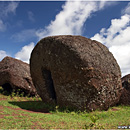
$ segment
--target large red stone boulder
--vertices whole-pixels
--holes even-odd
[[[51,36],[40,40],[32,52],[30,62],[30,66],[32,79],[38,93],[41,97],[44,102],[49,103],[57,103],[57,105],[64,107],[68,106],[69,107],[76,108],[80,110],[84,110],[85,109],[89,111],[96,110],[96,109],[107,110],[111,106],[115,105],[119,100],[121,93],[122,86],[121,83],[121,74],[120,69],[115,59],[111,53],[105,46],[100,43],[96,41],[91,40],[81,36],[62,35],[64,36]]]
[[[27,95],[33,96],[37,94],[36,91],[36,90],[33,84],[32,79],[30,75],[30,68],[28,64],[16,59],[9,57],[5,57],[0,63],[0,86],[1,86],[6,90],[9,92],[13,91],[17,91],[18,90],[22,92],[26,95],[29,94]]]
[[[126,105],[130,105],[130,74],[127,75],[123,77],[122,78],[122,86],[123,88],[122,93],[120,99],[119,104]]]

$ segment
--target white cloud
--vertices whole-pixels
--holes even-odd
[[[130,35],[129,37],[130,31],[130,15],[126,14],[125,14],[119,19],[112,19],[111,21],[111,25],[108,29],[102,28],[100,32],[94,35],[91,39],[96,40],[106,45],[113,54],[119,64],[120,67],[122,72],[122,76],[127,75],[125,74],[130,74]],[[128,5],[130,5],[129,3]]]
[[[124,10],[122,10],[123,15],[124,14],[129,14],[130,16],[130,1]]]
[[[0,17],[4,17],[9,15],[11,13],[15,14],[17,8],[19,4],[19,2],[3,2],[0,6]]]
[[[10,13],[15,14],[16,10],[17,6],[18,8],[19,2],[1,2],[0,7],[0,31],[6,31],[6,27],[7,23],[4,22],[5,17],[7,17]]]
[[[12,39],[17,42],[24,42],[35,37],[36,37],[36,30],[34,29],[24,29],[26,30],[22,30],[21,32],[16,33],[11,36],[11,40]]]
[[[23,61],[29,63],[30,55],[34,47],[34,43],[32,41],[30,44],[23,47],[22,48],[20,51],[15,54],[15,58]]]
[[[5,57],[8,55],[5,51],[1,50],[0,51],[0,61]]]
[[[17,8],[19,3],[17,2],[10,2],[6,8],[6,10],[4,11],[6,15],[9,13],[14,13],[15,15],[16,8]]]
[[[66,35],[70,34],[74,35],[78,35],[82,34],[82,28],[85,22],[90,16],[93,12],[103,9],[107,5],[105,1],[96,2],[80,1],[67,1],[62,7],[62,11],[59,12],[59,14],[57,14],[54,21],[50,21],[52,22],[44,29],[39,29],[36,33],[36,34],[39,38],[40,39],[46,36],[53,35]]]
[[[6,30],[6,25],[2,22],[4,21],[0,20],[0,32],[2,32]]]
[[[109,49],[113,54],[117,60],[121,68],[122,73],[122,77],[123,76],[127,74],[130,74],[130,59],[129,61],[130,57],[130,42],[127,43],[123,45],[116,46],[114,45],[109,48]]]

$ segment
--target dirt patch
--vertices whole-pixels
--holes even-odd
[[[0,119],[4,118],[6,116],[11,116],[8,114],[0,114]]]
[[[110,110],[114,111],[118,111],[120,109],[113,108]]]
[[[32,122],[33,124],[31,127],[31,129],[42,129],[42,128],[39,124],[38,122]]]
[[[25,114],[21,114],[23,113],[17,114],[15,112],[11,114],[13,115],[11,116],[16,116],[14,117],[19,116],[26,116],[27,117],[29,115]]]
[[[6,98],[0,98],[0,101],[7,100]]]
[[[0,110],[4,109],[3,108],[3,106],[0,106]]]

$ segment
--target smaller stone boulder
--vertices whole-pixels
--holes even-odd
[[[126,105],[130,105],[130,74],[127,75],[122,78],[122,88],[123,86],[122,93],[120,99],[119,104]]]
[[[0,63],[0,86],[2,86],[4,90],[6,90],[10,93],[11,93],[13,89],[13,91],[17,91],[24,92],[25,95],[35,96],[37,94],[30,75],[30,68],[28,64],[16,59],[9,57],[5,57]]]

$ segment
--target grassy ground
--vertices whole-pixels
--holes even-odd
[[[113,107],[111,108],[107,111],[97,111],[89,113],[85,112],[77,112],[65,110],[59,110],[58,107],[50,106],[46,104],[43,103],[40,98],[34,98],[22,97],[12,96],[14,97],[7,96],[0,94],[0,129],[89,129],[93,128],[98,129],[104,129],[102,128],[109,129],[117,129],[119,125],[121,126],[125,125],[126,126],[130,125],[130,106],[123,106]]]

